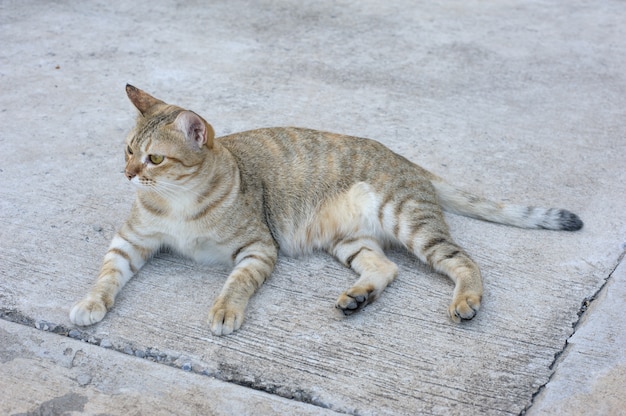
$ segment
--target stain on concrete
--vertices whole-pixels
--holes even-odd
[[[0,330],[0,365],[11,361],[20,356],[19,345],[19,339],[14,335],[4,330]]]
[[[38,406],[37,408],[26,413],[13,414],[12,416],[52,416],[69,414],[69,412],[76,411],[80,412],[84,411],[84,406],[88,401],[88,397],[73,393],[69,393],[64,395],[47,401]]]

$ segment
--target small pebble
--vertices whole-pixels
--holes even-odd
[[[190,372],[192,370],[192,366],[191,363],[184,363],[181,368],[182,368],[183,371]]]
[[[146,355],[155,359],[157,359],[160,355],[164,355],[164,353],[161,353],[158,349],[154,348],[148,348],[146,352]]]
[[[112,348],[113,344],[112,343],[109,339],[102,339],[100,342],[100,346],[104,348]]]
[[[139,357],[140,358],[145,358],[146,355],[144,351],[138,350],[135,351],[135,356]]]
[[[84,386],[89,384],[90,383],[92,379],[91,375],[90,375],[86,373],[82,373],[84,374],[80,374],[77,378],[77,381],[80,386]]]
[[[70,338],[78,339],[82,336],[81,335],[80,331],[79,331],[75,329],[71,329],[68,334]]]
[[[41,320],[36,322],[35,327],[40,330],[53,332],[57,327],[57,325],[48,322],[43,320]]]

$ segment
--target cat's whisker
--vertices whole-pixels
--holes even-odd
[[[157,186],[154,186],[150,189],[158,195],[167,200],[168,199],[176,196],[174,192],[166,188],[161,187]]]

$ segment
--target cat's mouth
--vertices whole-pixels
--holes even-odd
[[[130,181],[133,185],[138,187],[141,188],[151,188],[155,186],[156,185],[156,181],[152,180],[153,179],[143,177],[135,176]]]

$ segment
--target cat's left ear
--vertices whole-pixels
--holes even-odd
[[[191,111],[182,111],[177,117],[174,124],[185,136],[188,143],[198,149],[205,145],[209,148],[213,148],[214,131],[211,125],[208,123],[201,117]]]
[[[164,102],[158,99],[153,97],[144,91],[137,88],[127,83],[126,87],[126,91],[129,98],[135,107],[139,110],[141,114],[145,116],[148,111],[155,106],[159,104],[164,104]]]

